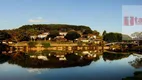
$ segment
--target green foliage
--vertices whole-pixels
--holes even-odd
[[[51,37],[52,39],[59,35],[59,31],[55,30],[49,32],[51,33],[47,36],[48,38]]]
[[[107,33],[105,29],[102,35],[103,36],[105,36]]]
[[[82,33],[85,34],[92,34],[94,32],[90,29],[84,29],[86,30]]]
[[[124,80],[142,80],[142,71],[135,71],[133,76],[128,77],[121,79]]]
[[[103,36],[103,40],[109,42],[121,42],[122,40],[122,34],[120,33],[115,33],[112,32],[108,33]]]
[[[38,30],[33,29],[29,29],[25,31],[27,32],[26,33],[30,36],[37,35],[43,32]]]
[[[53,38],[59,35],[59,32],[57,31],[65,32],[69,32],[67,31],[73,30],[83,32],[84,30],[88,30],[91,31],[91,30],[88,26],[78,25],[74,25],[60,24],[35,24],[31,25],[24,25],[19,28],[10,30],[2,30],[8,33],[9,35],[10,33],[11,38],[9,38],[13,41],[19,42],[20,41],[28,41],[30,40],[30,36],[32,36],[40,34],[46,32],[51,32],[51,33],[47,38],[51,37],[52,38]],[[1,38],[2,38],[2,36],[0,36]],[[3,38],[7,38],[5,37],[3,37]]]
[[[18,35],[19,41],[29,41],[30,40],[30,36],[26,33],[24,32]]]
[[[43,47],[46,48],[50,47],[50,43],[46,42],[42,42]]]
[[[36,47],[37,43],[38,42],[34,42],[30,41],[32,42],[28,42],[29,47]]]
[[[73,40],[73,41],[78,38],[82,36],[78,33],[74,31],[70,31],[70,33],[69,31],[65,37],[67,40]]]
[[[100,33],[96,30],[95,29],[92,33],[97,36],[99,36]]]
[[[18,29],[27,30],[31,29],[38,30],[44,32],[51,31],[52,30],[65,31],[75,30],[78,31],[82,31],[87,29],[88,30],[92,30],[87,26],[78,25],[74,25],[60,24],[35,24],[31,25],[24,25]]]
[[[5,40],[11,38],[11,36],[5,31],[0,31],[0,40]]]

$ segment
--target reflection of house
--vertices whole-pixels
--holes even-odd
[[[38,59],[47,60],[49,59],[45,56],[37,56]]]
[[[5,40],[1,42],[4,44],[13,44],[15,42]]]
[[[38,56],[33,55],[29,57],[32,58],[37,58],[42,60],[46,60],[45,61],[49,59],[47,57],[42,55]]]

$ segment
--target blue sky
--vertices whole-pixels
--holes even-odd
[[[121,32],[122,30],[122,6],[125,5],[142,5],[142,1],[140,0],[0,0],[0,29],[10,29],[17,28],[23,25],[28,24],[49,24],[53,23],[62,24],[68,24],[81,25],[85,25],[91,27],[91,29],[100,31],[101,32],[105,30],[108,32]]]

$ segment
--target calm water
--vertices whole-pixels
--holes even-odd
[[[133,73],[136,71],[142,71],[142,55],[134,54],[114,54],[106,53],[102,54],[89,52],[85,51],[86,52],[67,52],[69,53],[63,52],[39,52],[21,53],[14,53],[9,55],[11,56],[7,56],[3,54],[0,54],[0,80],[121,80],[121,79],[126,77],[133,76]],[[90,53],[94,54],[92,55],[85,55],[89,53]],[[61,60],[58,59],[60,58]]]

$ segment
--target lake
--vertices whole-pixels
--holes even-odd
[[[122,80],[122,78],[124,78],[132,76],[135,71],[142,71],[142,55],[134,53],[132,54],[120,54],[108,53],[104,52],[103,54],[101,53],[97,53],[92,51],[88,51],[74,52],[76,51],[69,52],[65,52],[59,51],[61,52],[55,51],[57,52],[51,51],[36,52],[32,51],[34,52],[22,53],[24,52],[18,52],[10,54],[0,54],[0,80]]]

